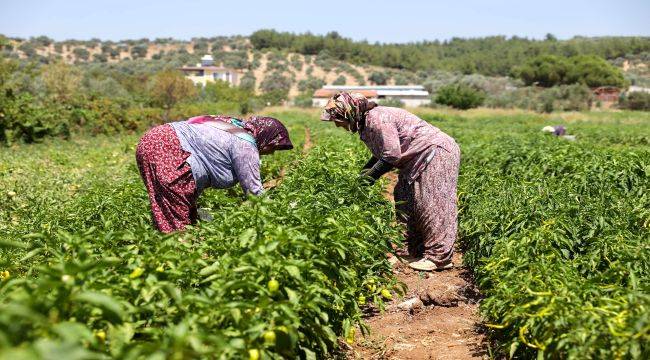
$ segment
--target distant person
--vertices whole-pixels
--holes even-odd
[[[333,121],[337,127],[342,127],[352,132],[358,132],[362,141],[367,145],[373,155],[361,172],[362,179],[372,184],[384,174],[394,168],[399,168],[399,179],[394,191],[398,220],[407,226],[406,247],[397,251],[399,256],[413,260],[408,264],[411,268],[421,271],[442,270],[452,268],[452,255],[457,232],[457,214],[456,191],[460,160],[460,150],[454,139],[435,127],[403,109],[381,106],[369,101],[361,94],[344,92],[335,95],[327,104],[321,118],[325,121]]]
[[[576,137],[573,135],[567,135],[566,133],[566,129],[564,126],[560,125],[555,125],[557,126],[546,126],[542,128],[543,133],[544,132],[549,133],[567,140],[571,141],[575,141]]]
[[[197,218],[197,208],[196,201],[200,193],[207,187],[220,188],[227,188],[239,183],[246,194],[259,195],[263,193],[260,172],[260,155],[272,154],[275,150],[287,150],[293,148],[287,129],[279,120],[269,117],[252,117],[245,121],[227,116],[204,115],[191,118],[186,121],[173,122],[152,128],[141,138],[136,151],[136,158],[139,170],[149,195],[154,223],[158,230],[166,233],[182,229],[187,225],[194,223]]]

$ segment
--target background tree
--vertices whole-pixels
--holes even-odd
[[[514,74],[523,80],[526,85],[537,85],[545,87],[549,87],[567,83],[569,73],[570,73],[572,64],[568,61],[565,58],[553,55],[543,55],[530,60],[524,65],[514,70]]]
[[[166,109],[165,118],[167,117],[171,108],[180,101],[192,99],[197,96],[197,90],[192,82],[184,77],[180,72],[173,70],[165,70],[157,74],[152,78],[150,86],[150,95],[155,105],[161,106]]]
[[[61,61],[43,66],[41,78],[49,95],[58,102],[63,103],[69,103],[79,92],[82,76],[80,70],[76,67],[68,65]]]
[[[586,85],[590,87],[607,86],[626,87],[627,83],[621,70],[615,67],[603,59],[595,56],[589,56],[583,55],[572,58],[572,66],[567,78],[567,83],[578,83]]]
[[[513,73],[524,81],[526,85],[537,85],[545,87],[550,87],[559,85],[578,84],[583,84],[590,87],[607,86],[612,86],[625,87],[627,83],[621,70],[612,65],[603,59],[595,56],[580,55],[567,58],[553,55],[543,55],[530,60],[524,65],[514,70]]]

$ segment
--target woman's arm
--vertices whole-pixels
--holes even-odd
[[[395,122],[390,120],[390,114],[381,114],[373,119],[369,113],[367,120],[364,137],[364,141],[371,150],[372,154],[379,155],[379,159],[393,166],[397,165],[402,156],[398,131]]]
[[[231,154],[233,169],[242,189],[246,194],[261,195],[263,192],[263,186],[261,181],[260,168],[260,160],[258,150],[251,144],[242,140],[236,139]]]
[[[364,170],[372,168],[378,160],[376,157],[372,156],[371,157],[363,167],[362,170]]]

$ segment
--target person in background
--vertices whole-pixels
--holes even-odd
[[[564,126],[560,125],[556,125],[558,126],[546,126],[541,130],[545,132],[551,133],[556,136],[562,136],[566,134],[566,130]]]
[[[139,170],[149,196],[154,224],[158,230],[167,233],[182,229],[187,225],[195,223],[197,218],[197,198],[206,187],[227,188],[239,183],[246,194],[261,195],[263,191],[260,173],[260,155],[272,154],[275,150],[288,150],[293,148],[287,129],[280,121],[274,118],[254,116],[244,121],[233,117],[204,115],[191,118],[186,121],[174,122],[154,127],[144,134],[140,140],[136,150],[136,159]]]
[[[399,222],[406,224],[406,248],[397,250],[398,256],[413,260],[408,264],[411,268],[422,271],[427,271],[448,269],[453,267],[452,258],[457,231],[457,206],[456,191],[460,160],[460,150],[454,139],[435,127],[403,109],[381,106],[369,101],[362,94],[342,92],[330,99],[323,112],[321,120],[334,122],[337,127],[342,127],[354,133],[358,133],[373,155],[361,172],[362,179],[366,179],[367,183],[372,184],[384,174],[394,168],[399,168],[399,179],[394,191],[394,196]]]
[[[571,141],[575,141],[576,139],[575,135],[567,135],[566,133],[566,129],[564,126],[560,125],[555,125],[557,126],[546,126],[542,128],[542,131],[548,133],[552,134],[561,138]]]

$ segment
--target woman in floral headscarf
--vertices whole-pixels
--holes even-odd
[[[452,261],[453,249],[457,231],[457,216],[456,189],[460,158],[460,150],[454,139],[435,127],[403,109],[380,106],[367,100],[363,95],[356,93],[338,93],[326,105],[321,120],[332,121],[339,127],[343,127],[350,131],[359,133],[361,139],[370,149],[372,156],[361,172],[362,177],[372,184],[384,174],[394,168],[399,168],[399,179],[395,189],[394,196],[399,221],[406,225],[406,248],[398,250],[398,255],[411,258],[410,267],[422,271],[441,270],[453,267]]]
[[[245,121],[227,116],[204,115],[155,127],[147,132],[141,139],[137,147],[136,158],[140,173],[149,194],[153,219],[157,229],[163,232],[173,232],[195,222],[197,217],[196,201],[202,190],[208,187],[227,188],[239,183],[246,194],[260,195],[263,191],[260,173],[260,155],[270,154],[277,150],[287,150],[293,148],[287,129],[279,120],[269,117],[252,117]]]

